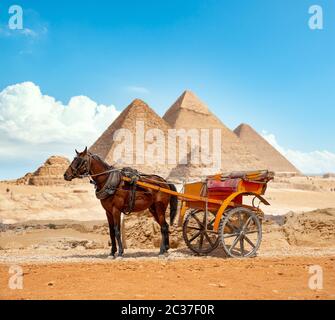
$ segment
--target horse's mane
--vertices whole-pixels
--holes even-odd
[[[96,154],[91,154],[91,157],[96,160],[101,162],[107,169],[110,169],[114,167],[110,165],[98,155]]]

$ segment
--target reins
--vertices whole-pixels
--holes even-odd
[[[120,169],[111,169],[106,171],[105,171],[101,173],[95,174],[91,174],[87,173],[83,175],[80,175],[79,178],[82,178],[95,177],[107,174],[112,172],[121,171]]]
[[[104,171],[100,173],[94,174],[90,174],[91,162],[91,157],[94,155],[90,154],[87,154],[88,160],[86,159],[82,159],[87,162],[87,172],[84,174],[77,177],[81,179],[88,178],[92,178],[108,174],[110,173],[119,171],[120,172],[123,170],[121,169],[111,169]],[[158,184],[161,183],[173,184],[178,182],[168,181],[166,180],[162,178],[162,179],[166,181],[160,181],[158,180],[145,177],[147,175],[140,172],[139,171],[140,179],[142,179],[153,182]],[[79,169],[78,167],[77,171]]]

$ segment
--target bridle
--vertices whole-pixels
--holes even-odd
[[[93,156],[94,155],[88,152],[87,153],[84,157],[77,156],[73,160],[80,159],[80,163],[74,169],[73,164],[75,161],[71,162],[70,169],[71,167],[73,173],[73,177],[81,179],[89,177],[91,178],[94,177],[99,176],[113,172],[118,171],[120,171],[120,169],[112,169],[96,174],[90,174],[91,165],[91,161]],[[77,173],[83,170],[81,169],[85,169],[84,173],[79,174]]]
[[[73,177],[78,178],[84,178],[90,176],[89,171],[90,173],[91,163],[91,154],[87,153],[85,157],[82,157],[78,156],[73,159],[75,160],[79,159],[80,161],[80,163],[74,168],[73,164],[75,161],[72,162],[70,166],[70,169],[71,167]],[[82,169],[85,169],[84,173],[78,174],[78,173],[82,171]]]

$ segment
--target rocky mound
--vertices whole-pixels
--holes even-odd
[[[69,160],[67,158],[59,156],[52,156],[39,168],[30,176],[29,176],[27,180],[27,184],[39,186],[44,185],[55,185],[64,184],[65,182],[63,177],[64,173],[70,164]]]
[[[137,248],[146,249],[155,247],[158,248],[160,247],[161,235],[160,227],[154,220],[150,214],[146,213],[140,213],[138,214],[134,213],[125,218],[125,237],[127,248]],[[169,234],[170,242],[170,248],[177,248],[185,245],[182,238],[182,233],[180,227],[175,225],[169,227],[170,235]],[[109,235],[109,229],[107,223],[102,225],[97,225],[93,227],[93,232],[98,234]]]
[[[288,241],[290,245],[317,247],[335,246],[335,208],[331,209],[320,209],[313,211],[299,214],[293,213],[289,213],[286,217],[285,223],[283,226],[283,231]]]
[[[323,178],[327,179],[331,178],[335,178],[335,173],[327,173],[323,175]]]

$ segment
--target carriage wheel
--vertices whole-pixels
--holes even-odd
[[[262,232],[260,220],[252,210],[242,207],[238,207],[229,211],[225,217],[221,220],[219,230],[219,236],[225,252],[227,256],[236,258],[241,257],[251,257],[256,255],[256,253],[260,246],[262,238]]]
[[[206,220],[205,211],[201,210],[192,210],[187,216],[184,222],[183,227],[183,234],[184,240],[189,249],[198,254],[207,254],[211,252],[218,247],[219,243],[219,238],[217,232],[215,232],[213,227],[216,217],[214,213],[208,211]]]

